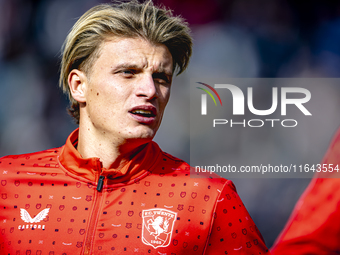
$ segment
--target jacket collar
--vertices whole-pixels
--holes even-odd
[[[77,129],[71,133],[61,151],[59,157],[60,164],[69,172],[68,174],[74,177],[83,179],[84,178],[89,181],[94,182],[98,181],[100,175],[104,176],[108,179],[107,183],[112,184],[126,182],[136,179],[147,174],[158,159],[161,153],[159,146],[154,142],[147,143],[145,147],[119,170],[115,169],[109,169],[103,168],[99,158],[83,158],[77,150],[76,147],[78,143],[78,133],[79,129]]]

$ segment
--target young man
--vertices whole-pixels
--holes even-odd
[[[233,182],[220,178],[190,178],[190,168],[188,164],[163,152],[152,140],[160,125],[165,107],[168,101],[173,74],[183,72],[189,63],[192,40],[187,26],[180,18],[172,16],[170,12],[153,6],[150,2],[143,4],[134,1],[128,3],[100,5],[91,9],[78,20],[67,37],[64,46],[60,80],[64,91],[68,93],[71,103],[70,112],[79,124],[79,128],[70,135],[63,147],[25,155],[9,156],[0,159],[1,198],[0,229],[0,254],[176,254],[266,254],[268,251],[260,234],[237,194]]]

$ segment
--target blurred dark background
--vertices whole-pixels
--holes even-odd
[[[189,142],[188,103],[190,78],[204,74],[215,77],[222,73],[230,77],[340,77],[340,1],[252,0],[158,0],[157,2],[173,9],[174,13],[183,16],[191,26],[195,42],[193,57],[189,71],[175,79],[171,100],[162,126],[156,139],[164,150],[189,162]],[[78,17],[94,5],[110,1],[88,0],[0,0],[0,156],[36,151],[63,145],[68,135],[76,126],[66,112],[68,101],[58,87],[60,48],[68,32]],[[296,201],[310,180],[306,179],[233,179],[246,206],[270,247],[287,220]],[[328,113],[335,119],[324,132],[315,132],[315,147],[318,147],[321,159],[333,134],[340,123],[340,118],[337,113],[337,107],[340,91],[340,87],[328,91],[330,96],[325,99],[334,102],[334,110]]]

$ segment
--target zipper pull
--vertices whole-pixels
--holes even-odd
[[[102,190],[104,182],[105,176],[100,175],[97,185],[97,191],[101,192],[100,191]]]

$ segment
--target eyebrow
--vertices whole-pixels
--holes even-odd
[[[113,67],[113,69],[118,69],[125,68],[129,69],[129,68],[134,69],[138,69],[142,68],[138,65],[136,64],[122,63],[124,64],[120,64],[118,65]]]
[[[128,63],[123,63],[116,66],[112,67],[113,70],[122,69],[142,69],[144,68],[140,65]],[[158,69],[153,72],[156,73],[164,73],[164,74],[169,76],[173,76],[173,71],[169,72],[163,67],[156,68]]]

